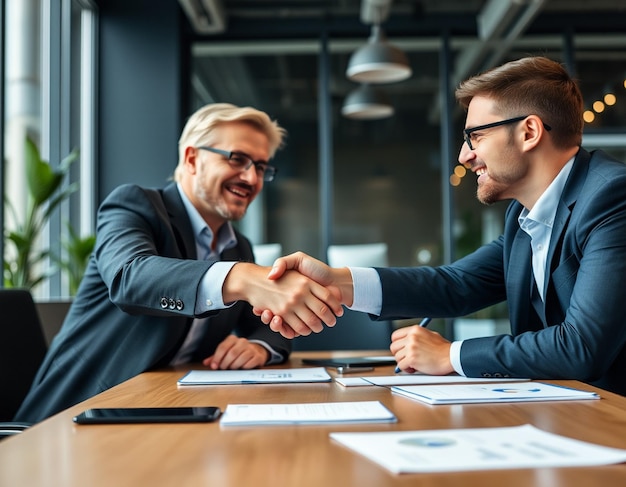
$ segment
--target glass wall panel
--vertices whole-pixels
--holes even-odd
[[[56,170],[63,159],[75,148],[80,154],[63,186],[67,189],[71,183],[79,183],[79,189],[54,212],[43,228],[33,253],[45,252],[67,261],[68,255],[65,246],[70,237],[69,226],[80,237],[93,233],[94,195],[93,187],[95,132],[95,65],[96,15],[95,4],[89,0],[22,0],[6,2],[5,30],[6,34],[5,102],[4,141],[5,186],[3,190],[8,202],[5,214],[5,234],[26,221],[29,204],[25,166],[25,143],[27,136],[34,142],[43,160]],[[49,277],[31,288],[36,297],[66,296],[70,293],[67,274],[56,271],[53,257],[37,262],[35,273]],[[16,258],[15,246],[5,239],[5,261],[14,262]]]

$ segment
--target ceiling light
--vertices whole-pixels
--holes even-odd
[[[342,114],[348,118],[362,120],[372,120],[390,117],[394,114],[394,109],[386,95],[383,91],[366,84],[364,84],[347,95],[342,108]]]
[[[407,56],[398,48],[388,43],[379,25],[372,25],[372,33],[367,44],[356,51],[349,60],[346,76],[353,81],[365,83],[387,83],[401,81],[410,77],[412,73]]]

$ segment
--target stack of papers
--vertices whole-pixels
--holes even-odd
[[[298,404],[240,404],[228,405],[221,419],[220,424],[228,426],[303,424],[334,423],[349,423],[396,422],[397,420],[393,413],[386,408],[378,401],[363,401],[357,402],[308,403]]]
[[[540,382],[524,382],[518,383],[463,384],[437,385],[399,386],[390,387],[392,392],[429,404],[450,404],[473,403],[508,402],[538,401],[599,399],[599,394]]]
[[[394,473],[414,473],[447,472],[469,470],[595,466],[626,462],[626,451],[591,444],[542,431],[531,425],[513,427],[419,431],[355,433],[331,433],[329,437]]]
[[[314,367],[312,368],[273,369],[229,370],[192,370],[178,380],[177,385],[184,386],[222,385],[229,384],[257,384],[280,383],[319,382],[331,382],[331,377],[323,367]]]

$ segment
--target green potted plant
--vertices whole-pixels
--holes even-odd
[[[78,150],[74,150],[62,160],[58,167],[54,168],[46,161],[42,160],[36,144],[27,136],[25,144],[25,167],[28,193],[26,213],[22,220],[15,208],[7,198],[7,207],[16,223],[14,228],[5,232],[4,286],[10,288],[23,288],[32,289],[55,272],[59,268],[69,272],[71,292],[75,293],[79,281],[85,268],[86,262],[95,242],[95,237],[80,238],[69,225],[69,239],[63,243],[67,256],[52,255],[48,248],[39,248],[37,244],[42,231],[54,210],[78,188],[78,183],[72,183],[63,188],[63,183],[70,170],[71,164],[78,158]],[[48,257],[54,262],[56,266],[41,266]]]

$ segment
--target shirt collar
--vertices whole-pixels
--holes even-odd
[[[198,211],[189,199],[182,189],[179,183],[177,183],[177,188],[190,221],[196,242],[206,249],[210,249],[211,243],[213,239],[213,233],[204,220]],[[237,239],[231,223],[227,221],[219,230],[216,248],[216,253],[219,255],[225,249],[234,247],[237,243]]]
[[[527,218],[531,220],[542,224],[550,228],[552,228],[558,205],[558,203],[573,165],[574,158],[571,158],[564,166],[549,186],[539,198],[536,203],[530,211],[524,207],[519,215],[518,220],[521,227]]]

